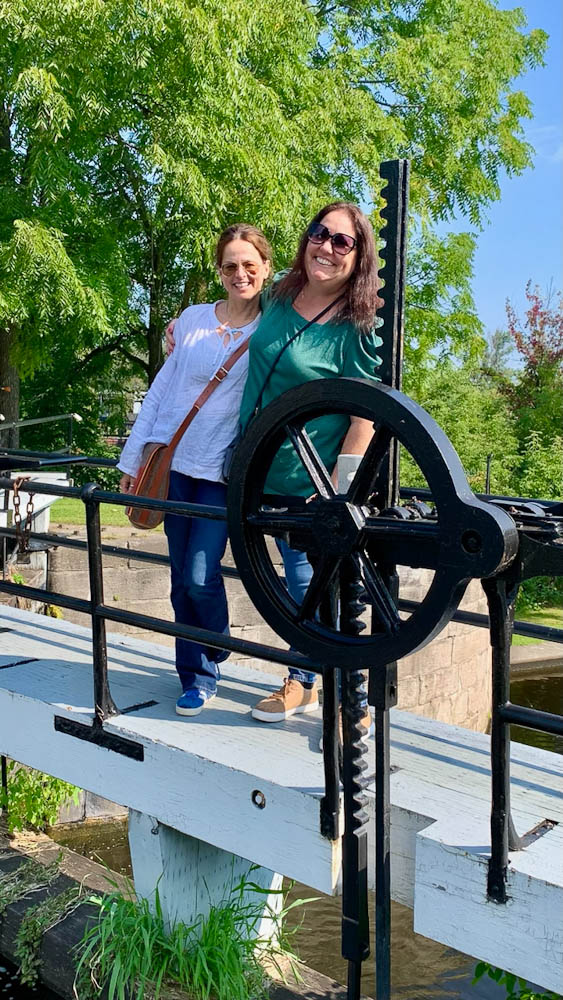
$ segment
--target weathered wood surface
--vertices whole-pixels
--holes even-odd
[[[249,708],[264,691],[277,687],[280,680],[236,665],[232,658],[223,665],[220,695],[197,719],[181,719],[173,713],[178,686],[170,649],[115,636],[109,642],[112,694],[121,709],[154,699],[158,704],[107,720],[108,731],[142,742],[146,757],[141,763],[54,731],[53,716],[57,714],[89,723],[93,713],[89,633],[83,628],[4,608],[0,614],[0,657],[0,751],[133,808],[191,836],[327,892],[338,891],[340,848],[319,835],[319,799],[323,792],[322,758],[317,748],[322,724],[318,713],[297,717],[272,728],[252,721]],[[391,714],[392,877],[394,898],[415,908],[415,930],[476,957],[488,960],[556,991],[563,993],[563,858],[560,824],[509,858],[509,903],[503,907],[486,901],[486,869],[489,850],[490,779],[489,740],[487,736],[394,710]],[[512,808],[518,834],[525,834],[547,819],[563,824],[563,758],[543,750],[512,744]],[[256,788],[264,794],[267,808],[258,810],[251,800]],[[371,741],[368,772],[373,778],[374,752]],[[373,787],[368,791],[373,820]]]

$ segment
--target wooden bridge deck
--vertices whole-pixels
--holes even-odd
[[[91,644],[88,629],[3,606],[0,610],[0,753],[157,818],[160,822],[325,892],[338,892],[341,847],[319,836],[319,800],[323,792],[323,764],[318,745],[321,729],[320,712],[297,717],[272,727],[251,720],[250,707],[265,691],[279,687],[279,679],[237,665],[232,656],[223,666],[219,696],[198,718],[177,717],[173,707],[179,689],[171,649],[122,636],[109,636],[108,649],[112,695],[122,713],[106,721],[106,731],[143,744],[144,761],[138,761],[55,730],[55,715],[89,724],[93,715]],[[490,802],[489,740],[487,736],[394,710],[391,714],[392,873],[394,899],[414,907],[415,931],[524,976],[558,992],[563,991],[563,758],[545,751],[513,743],[511,777],[513,815],[518,834],[531,834],[526,849],[511,854],[508,879],[509,903],[501,907],[486,900]],[[263,793],[266,808],[260,809],[252,802],[255,790]],[[370,740],[369,761],[373,778],[374,750]],[[538,837],[530,832],[547,821]],[[373,812],[374,791],[368,790]]]

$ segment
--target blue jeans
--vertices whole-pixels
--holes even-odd
[[[304,552],[291,548],[284,540],[276,539],[276,544],[282,556],[284,565],[286,584],[290,596],[300,605],[313,574],[313,569]],[[304,684],[312,684],[318,676],[314,673],[297,668],[289,667],[289,677]],[[367,694],[361,698],[361,705],[367,707]],[[338,670],[338,676],[339,692],[341,687],[340,678],[340,670]]]
[[[301,604],[313,574],[313,569],[304,552],[291,548],[284,540],[276,539],[276,543],[283,560],[287,590],[296,603]],[[298,668],[289,667],[289,678],[305,684],[312,684],[316,679],[317,675],[313,672],[302,670]]]
[[[201,627],[228,634],[228,610],[220,563],[225,551],[227,539],[227,522],[207,520],[168,513],[163,521],[168,543],[171,567],[171,601],[177,623]],[[227,658],[230,652],[217,650],[182,638],[176,638],[176,667],[184,691],[195,685],[209,692],[215,692],[219,675],[217,663]],[[226,506],[226,485],[195,478],[171,471],[168,499],[217,506]]]

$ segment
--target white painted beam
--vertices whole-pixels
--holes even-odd
[[[278,726],[259,725],[250,718],[250,707],[265,690],[279,686],[279,680],[226,661],[219,697],[197,719],[181,720],[173,713],[178,687],[170,649],[124,637],[110,637],[109,649],[112,695],[121,708],[155,699],[157,705],[110,719],[106,730],[142,743],[146,759],[141,763],[54,731],[53,717],[57,714],[89,723],[93,716],[89,634],[83,628],[8,608],[0,610],[0,628],[13,629],[0,635],[0,751],[154,818],[161,824],[325,892],[339,891],[340,848],[319,835],[319,806],[324,787],[322,756],[318,753],[321,715],[298,716]],[[415,930],[428,936],[562,993],[563,941],[563,757],[513,743],[511,765],[512,817],[521,836],[548,818],[559,824],[524,850],[511,853],[508,881],[509,902],[501,907],[486,899],[487,862],[490,849],[490,742],[487,736],[392,709],[391,716],[391,830],[393,898],[414,907]],[[252,803],[255,789],[264,795],[267,808],[260,810]],[[370,742],[368,775],[373,775],[374,749]],[[372,824],[375,800],[372,787],[368,792]],[[14,666],[8,664],[35,657],[35,662]]]

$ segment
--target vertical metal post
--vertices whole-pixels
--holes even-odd
[[[492,651],[491,765],[492,779],[491,834],[491,855],[489,863],[487,892],[490,899],[498,903],[507,902],[506,883],[509,846],[515,849],[518,845],[518,839],[512,823],[510,808],[510,727],[502,717],[502,710],[509,700],[510,692],[510,653],[514,616],[514,606],[518,587],[501,577],[481,581],[487,598],[490,618],[490,636]]]
[[[5,755],[1,755],[0,759],[1,779],[2,799],[5,803],[3,810],[4,815],[7,815],[8,811],[8,788],[7,765],[7,759]]]
[[[376,1000],[389,1000],[391,991],[390,778],[389,708],[397,703],[397,663],[369,669],[369,703],[375,707],[375,747],[376,751],[375,816],[376,918],[375,923]],[[383,383],[401,390],[403,353],[409,182],[410,164],[406,159],[383,162],[380,167],[380,175],[386,184],[381,193],[386,202],[381,214],[385,222],[379,233],[385,244],[379,252],[384,262],[379,272],[384,284],[379,293],[384,305],[377,311],[382,323],[378,331],[384,341],[379,351],[383,362],[379,371]],[[374,501],[381,509],[399,502],[399,443],[393,441],[377,482]],[[380,566],[381,571],[391,595],[398,601],[399,579],[394,565]],[[372,632],[378,629],[377,617],[372,615]]]
[[[102,726],[104,719],[111,715],[117,714],[118,710],[111,696],[108,678],[107,651],[105,619],[96,611],[98,607],[104,603],[101,535],[99,503],[93,496],[98,484],[91,483],[85,485],[80,493],[85,506],[86,514],[92,631],[93,673],[94,683],[94,725]]]
[[[368,888],[367,799],[365,793],[366,781],[364,775],[367,768],[366,758],[365,731],[362,721],[366,711],[364,677],[360,671],[343,670],[342,675],[343,777],[345,826],[343,843],[342,955],[348,962],[348,1000],[359,1000],[361,993],[361,981],[362,963],[370,954]],[[359,616],[366,610],[362,600],[363,588],[353,563],[345,560],[340,569],[340,631],[350,634],[358,634],[365,627]]]
[[[488,453],[486,461],[486,468],[485,491],[486,494],[490,494],[491,467],[493,455],[492,453]]]
[[[331,840],[337,840],[340,835],[339,824],[340,798],[339,734],[338,717],[338,675],[336,669],[326,667],[323,674],[323,756],[325,787],[325,794],[321,800],[320,815],[320,829],[321,835]]]
[[[375,863],[376,885],[375,953],[376,965],[376,1000],[390,1000],[391,992],[391,900],[390,829],[390,762],[389,709],[397,703],[397,664],[395,662],[370,673],[371,688],[375,707]]]
[[[325,791],[320,807],[320,834],[330,840],[337,840],[340,835],[340,742],[338,717],[339,699],[338,682],[339,672],[334,668],[326,667],[323,672],[323,756]],[[327,623],[336,624],[338,609],[337,593],[333,583],[321,602],[319,612],[321,620]]]
[[[381,163],[380,175],[387,183],[381,192],[386,204],[380,212],[385,222],[378,234],[385,242],[379,253],[384,262],[378,273],[384,283],[379,293],[384,305],[377,312],[382,324],[378,331],[383,341],[379,351],[382,362],[378,372],[383,383],[400,390],[402,381],[404,326],[404,313],[408,211],[408,200],[410,165],[408,160],[394,160]],[[381,507],[392,506],[398,502],[399,477],[399,442],[393,441],[379,478],[380,487],[377,491],[386,494],[381,499]]]

